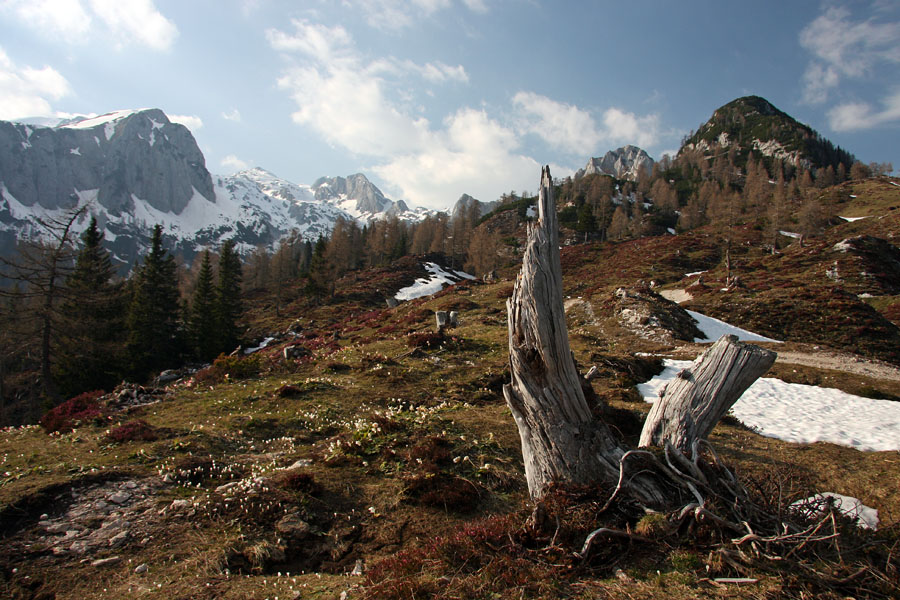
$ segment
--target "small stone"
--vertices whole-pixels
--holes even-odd
[[[170,504],[169,508],[173,510],[179,510],[187,508],[191,506],[191,501],[186,499],[176,499]]]
[[[128,540],[130,536],[127,531],[121,531],[110,538],[108,542],[109,546],[113,547],[117,547],[124,544]]]
[[[128,481],[122,484],[123,488],[132,490],[138,487],[137,483],[133,481]]]
[[[49,519],[49,514],[45,513],[43,513],[39,518],[40,521],[44,521]]]
[[[304,459],[300,459],[293,463],[293,464],[286,468],[286,470],[297,468],[308,467],[312,466],[313,460],[306,458]]]
[[[137,574],[141,574],[147,572],[149,567],[146,563],[142,563],[144,564],[139,565],[134,569],[134,573]]]
[[[234,481],[218,486],[215,490],[216,493],[223,494],[239,486],[240,482]]]
[[[121,562],[121,557],[117,556],[114,556],[101,559],[97,559],[91,562],[91,566],[96,567],[101,567],[110,566]]]
[[[309,524],[300,518],[299,514],[295,513],[289,513],[276,523],[275,528],[278,533],[286,537],[293,538],[301,538],[307,535],[310,530]]]
[[[63,534],[67,531],[69,527],[69,523],[51,523],[45,526],[45,532],[53,534]]]
[[[167,473],[163,478],[163,482],[166,483],[172,483],[174,480],[175,479],[171,476],[172,475]]]
[[[109,501],[116,504],[121,505],[127,502],[132,496],[130,493],[124,491],[120,491],[108,497]]]
[[[365,570],[365,564],[363,559],[357,559],[351,572],[351,576],[360,576],[364,574]]]

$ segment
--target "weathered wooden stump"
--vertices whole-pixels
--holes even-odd
[[[640,439],[639,446],[664,446],[667,441],[686,454],[690,453],[694,440],[705,439],[715,426],[750,385],[770,368],[777,357],[776,353],[757,346],[740,342],[736,336],[725,335],[695,360],[691,367],[680,372],[676,378],[669,382],[646,418]]]

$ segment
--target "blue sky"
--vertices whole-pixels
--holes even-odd
[[[655,158],[678,148],[683,137],[708,119],[716,108],[742,95],[758,94],[866,162],[891,162],[900,169],[900,4],[892,0],[828,2],[723,2],[719,0],[633,0],[629,2],[550,0],[111,0],[0,0],[0,119],[73,114],[100,114],[117,109],[155,107],[191,127],[213,173],[227,174],[256,165],[296,183],[311,183],[318,177],[363,172],[393,198],[432,208],[448,208],[463,192],[488,201],[508,191],[534,191],[542,164],[551,164],[554,176],[563,176],[584,165],[590,157],[629,143],[641,146]]]

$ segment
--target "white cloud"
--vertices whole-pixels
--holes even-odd
[[[466,81],[465,69],[438,62],[420,64],[388,58],[366,60],[356,49],[350,36],[340,26],[332,28],[295,20],[291,34],[273,30],[266,33],[269,42],[275,50],[299,52],[295,65],[287,69],[278,80],[278,86],[290,94],[298,106],[292,117],[295,122],[309,128],[331,144],[372,159],[372,170],[385,181],[387,191],[420,205],[446,209],[463,191],[492,199],[511,188],[522,189],[523,185],[539,178],[539,166],[534,160],[516,153],[518,140],[515,132],[491,118],[483,111],[466,108],[460,109],[436,125],[423,117],[410,92],[409,77],[419,77],[435,83]]]
[[[842,77],[861,78],[872,74],[880,63],[900,64],[900,23],[873,19],[855,21],[850,18],[850,12],[844,7],[831,7],[801,31],[799,38],[800,45],[811,53],[814,59],[808,66],[804,76],[804,100],[812,104],[825,102],[830,90],[837,87]]]
[[[869,103],[861,102],[844,103],[835,107],[828,111],[829,124],[832,130],[842,132],[869,129],[894,121],[900,120],[900,90],[882,100],[883,109],[879,111],[874,109]]]
[[[463,0],[463,2],[468,8],[474,12],[485,13],[489,10],[486,1],[487,0]]]
[[[68,41],[75,41],[80,37],[86,35],[91,25],[91,18],[85,10],[80,0],[7,0],[0,5],[4,9],[13,11],[20,19],[33,28],[44,31],[49,35],[60,36]]]
[[[241,122],[242,118],[240,113],[238,109],[236,108],[226,112],[222,112],[221,115],[225,120],[236,122]]]
[[[641,116],[613,107],[603,112],[602,126],[598,126],[590,112],[569,104],[559,102],[533,92],[518,92],[512,100],[519,113],[522,130],[540,136],[553,147],[573,154],[586,155],[593,153],[602,144],[632,143],[642,147],[650,147],[657,143],[659,135],[659,116],[655,114]]]
[[[249,168],[249,164],[235,155],[233,154],[227,156],[220,161],[220,165],[224,168],[229,169],[232,173],[245,170]]]
[[[439,61],[422,65],[419,65],[409,60],[405,60],[401,66],[410,71],[417,73],[425,79],[433,83],[442,83],[450,81],[461,83],[468,83],[469,79],[463,65],[451,66]]]
[[[540,136],[552,146],[570,153],[584,155],[592,153],[603,136],[598,130],[592,116],[587,112],[575,106],[558,102],[536,93],[520,91],[513,98],[513,105],[522,113],[524,130]]]
[[[483,200],[493,200],[511,189],[522,190],[529,186],[536,186],[540,176],[540,164],[532,158],[516,153],[518,143],[514,132],[488,117],[484,111],[464,107],[446,119],[442,130],[430,132],[427,143],[413,153],[391,157],[389,161],[373,168],[374,172],[417,204],[441,209],[449,207],[462,193],[470,193]]]
[[[605,134],[608,139],[616,143],[633,143],[642,147],[649,147],[654,145],[658,142],[659,122],[659,116],[655,114],[643,116],[638,116],[633,113],[616,108],[611,108],[604,111],[603,120],[606,129]]]
[[[80,0],[5,0],[0,7],[13,13],[27,25],[49,36],[57,37],[69,43],[83,43],[104,34],[111,34],[120,46],[132,43],[144,45],[156,50],[169,50],[179,33],[174,23],[162,15],[152,0],[87,0],[87,6]]]
[[[361,11],[365,16],[367,22],[370,26],[387,31],[398,31],[415,25],[420,19],[430,17],[440,11],[451,8],[454,4],[453,0],[344,0],[343,4],[348,8]],[[472,11],[478,13],[485,13],[488,9],[486,0],[462,0],[462,4]]]
[[[126,41],[136,41],[157,50],[168,50],[173,45],[178,33],[177,27],[157,10],[152,0],[131,0],[127,3],[120,0],[90,0],[91,6],[96,16],[107,25],[111,32]]]
[[[0,119],[8,120],[33,116],[49,116],[53,114],[49,100],[58,100],[71,92],[68,82],[59,72],[48,66],[38,69],[29,66],[19,67],[8,57],[4,50],[0,47]]]
[[[168,117],[171,123],[178,123],[183,125],[193,132],[198,130],[204,126],[202,120],[199,116],[193,115],[173,115],[169,114]]]

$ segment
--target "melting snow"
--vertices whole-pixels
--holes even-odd
[[[705,334],[705,338],[695,338],[694,342],[704,343],[705,342],[714,342],[724,335],[735,335],[742,341],[770,342],[781,343],[779,340],[775,340],[734,326],[717,319],[689,310],[688,313],[698,324],[698,328]]]
[[[866,451],[900,450],[900,402],[859,397],[836,389],[789,383],[773,378],[760,378],[750,387],[732,407],[733,415],[746,425],[757,430],[761,435],[795,443],[828,442]],[[659,389],[685,368],[690,368],[693,363],[689,361],[664,360],[664,372],[647,382],[636,387],[647,402],[657,401]]]
[[[91,118],[84,119],[74,123],[64,125],[60,128],[77,129],[87,129],[102,125],[110,124],[121,119],[129,116],[144,109],[138,110],[123,110],[115,111]]]
[[[413,285],[403,288],[396,293],[394,298],[398,300],[411,300],[417,298],[434,294],[442,290],[445,285],[453,285],[463,278],[473,280],[475,277],[459,271],[448,272],[435,263],[425,263],[424,267],[432,276],[428,278],[419,278]]]
[[[276,338],[272,337],[266,337],[258,346],[244,349],[243,354],[248,355],[254,353],[268,346]]]
[[[858,217],[848,217],[840,216],[839,218],[846,220],[844,221],[852,222],[867,218],[868,218],[868,216]]]
[[[856,498],[832,492],[824,492],[803,500],[798,501],[792,504],[798,511],[812,518],[826,514],[829,504],[833,504],[836,509],[847,516],[856,520],[860,528],[876,530],[879,524],[878,511],[865,505]]]
[[[783,235],[784,236],[793,238],[798,239],[801,237],[801,234],[799,233],[784,231],[779,230],[779,234]]]
[[[707,272],[706,270],[702,270],[704,271],[700,271],[688,273],[683,276],[684,277],[690,277],[700,275]]]
[[[73,149],[70,149],[70,154],[76,155],[80,156],[81,155],[79,146]]]

